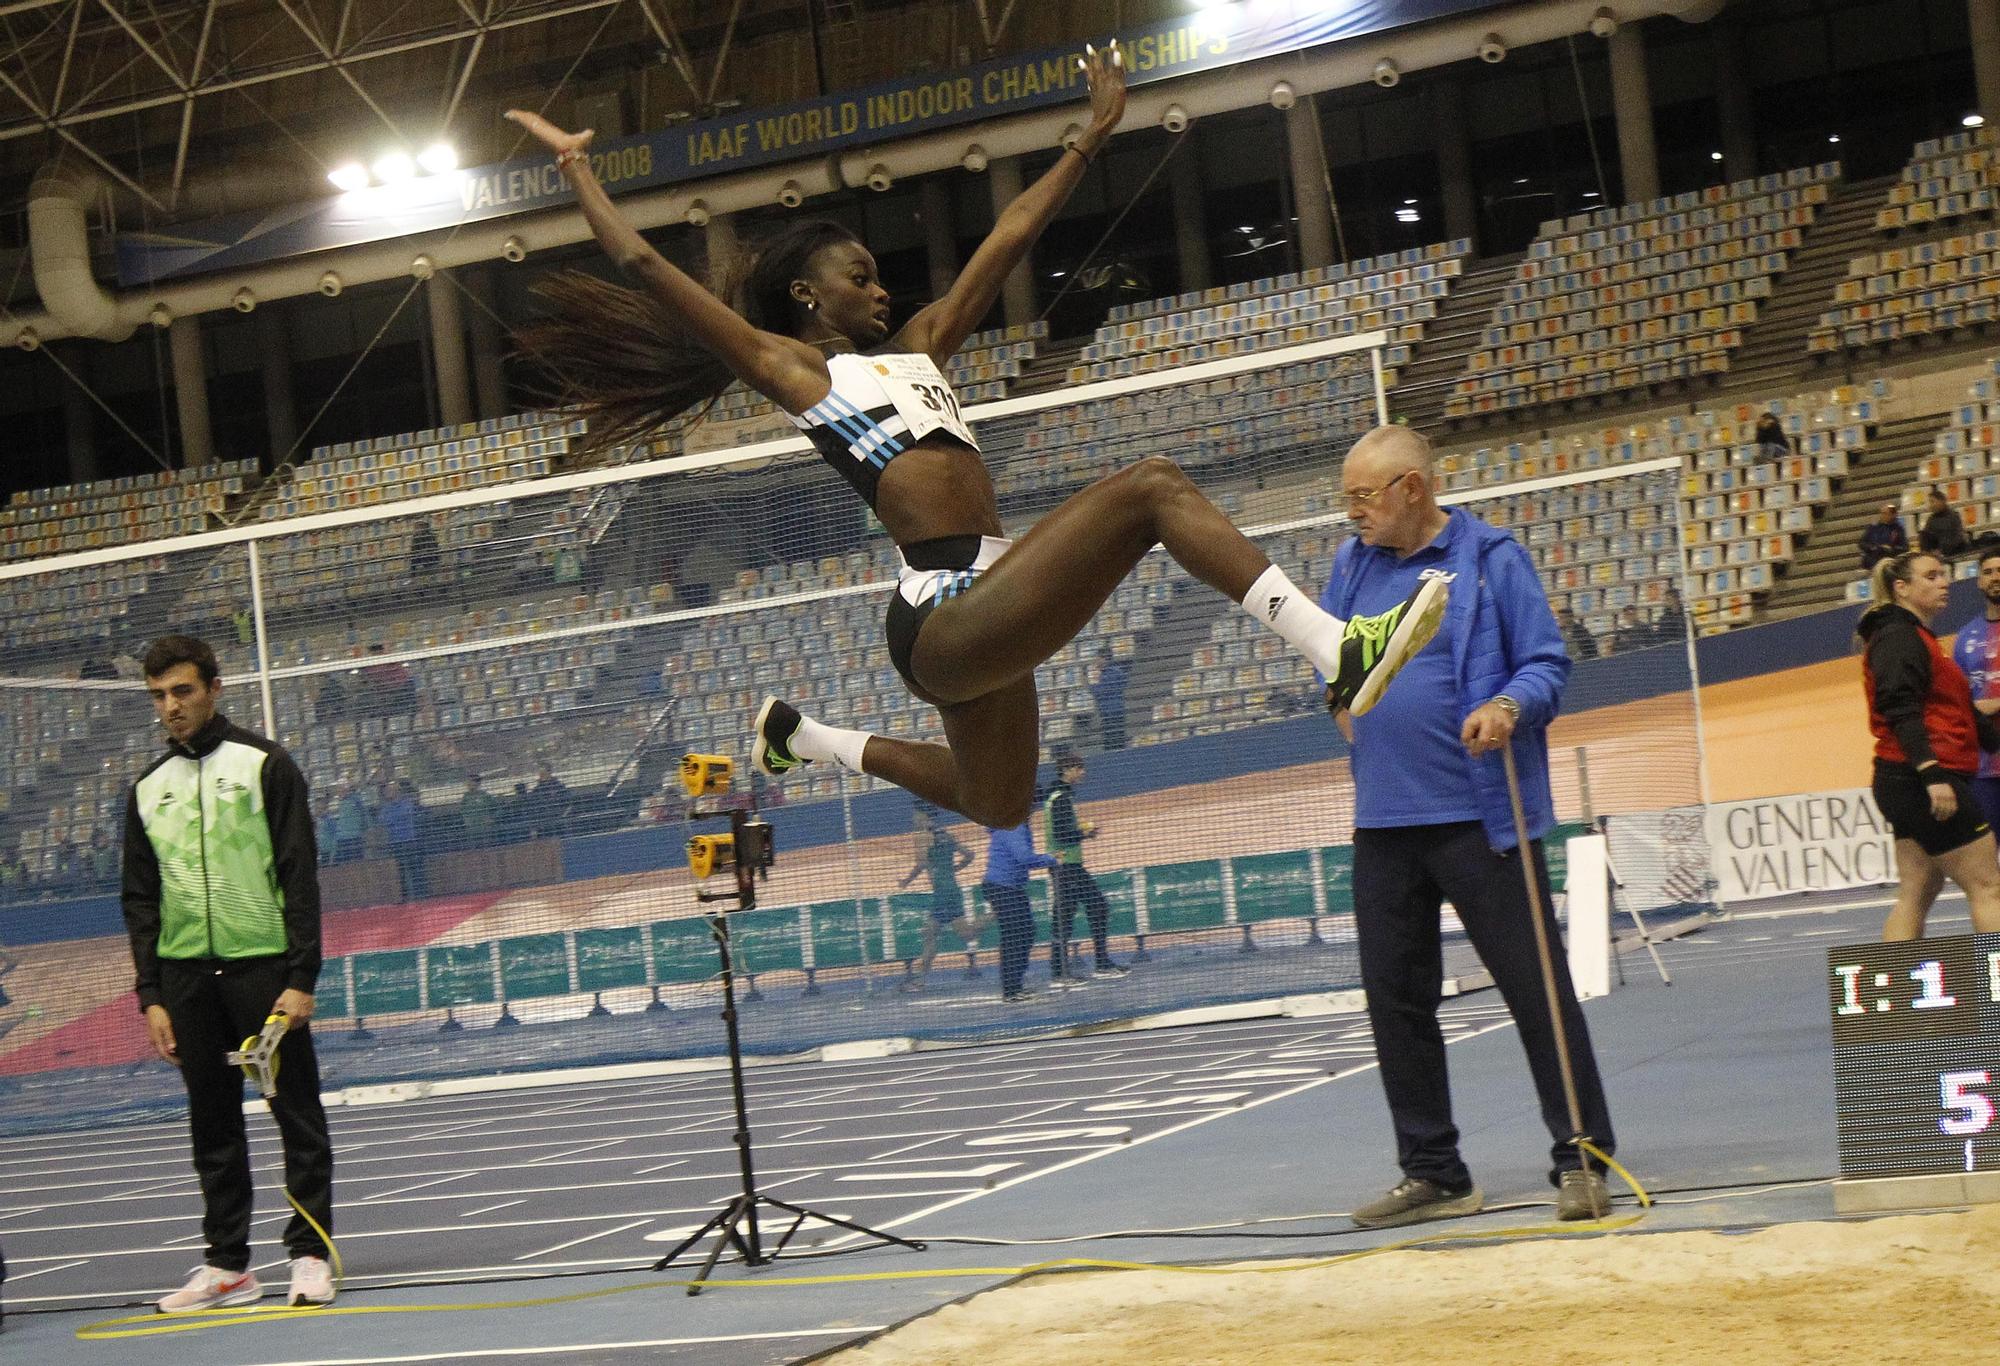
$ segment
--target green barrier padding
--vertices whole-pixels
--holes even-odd
[[[427,1003],[431,1008],[490,1003],[495,999],[492,968],[494,947],[489,941],[468,945],[432,945],[425,952]]]
[[[721,962],[706,918],[695,916],[655,922],[652,928],[655,981],[662,985],[700,983],[718,975]]]
[[[419,950],[409,949],[356,954],[351,957],[354,1014],[362,1016],[419,1010],[423,1005]]]
[[[566,995],[572,991],[568,937],[561,931],[505,938],[499,944],[501,978],[504,993],[510,1001]]]
[[[785,907],[730,914],[728,921],[737,968],[745,972],[804,971],[804,934],[801,907]]]
[[[642,927],[627,927],[587,929],[576,931],[577,979],[579,990],[592,992],[646,985],[646,966]]]
[[[1294,851],[1238,856],[1231,860],[1237,920],[1242,923],[1310,917],[1314,912],[1311,859],[1308,851]]]
[[[1144,869],[1149,928],[1152,933],[1218,928],[1226,924],[1222,866],[1219,858],[1155,866]]]

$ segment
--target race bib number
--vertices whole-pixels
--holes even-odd
[[[868,357],[866,362],[909,429],[911,440],[919,440],[934,431],[943,430],[977,449],[976,441],[964,419],[952,389],[929,356],[918,354],[890,354]]]

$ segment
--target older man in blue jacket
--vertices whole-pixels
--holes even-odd
[[[1530,861],[1550,905],[1541,839],[1555,823],[1545,740],[1571,666],[1530,555],[1508,532],[1436,503],[1430,443],[1409,428],[1384,427],[1368,433],[1351,451],[1342,471],[1343,494],[1357,533],[1339,551],[1321,606],[1345,619],[1403,601],[1424,576],[1449,576],[1450,604],[1436,641],[1408,663],[1398,685],[1363,717],[1335,716],[1352,741],[1356,810],[1354,893],[1361,970],[1404,1181],[1352,1215],[1363,1227],[1386,1227],[1477,1212],[1484,1200],[1459,1152],[1437,1011],[1442,995],[1441,902],[1449,899],[1518,1025],[1549,1131],[1560,1218],[1591,1218],[1607,1207],[1602,1179],[1573,1142],[1561,1062],[1543,985],[1500,749],[1512,746],[1531,840]],[[1614,1138],[1594,1055],[1564,959],[1553,964],[1586,1136],[1608,1153]],[[1549,943],[1560,946],[1559,931],[1545,908]]]

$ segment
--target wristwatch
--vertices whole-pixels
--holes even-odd
[[[1500,694],[1490,699],[1491,703],[1500,707],[1507,712],[1512,722],[1518,725],[1521,714],[1521,707],[1517,700],[1506,694]]]

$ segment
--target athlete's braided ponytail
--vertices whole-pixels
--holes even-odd
[[[733,373],[715,354],[693,340],[653,296],[578,270],[563,270],[540,281],[532,291],[550,309],[547,315],[513,330],[517,350],[539,372],[529,386],[537,402],[578,411],[590,424],[585,449],[595,450],[648,438],[690,408],[712,401],[733,383]],[[808,314],[790,295],[790,283],[801,276],[811,257],[824,247],[856,241],[853,233],[830,220],[809,220],[785,228],[748,254],[736,278],[718,282],[717,293],[757,328],[795,336]]]

